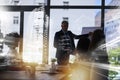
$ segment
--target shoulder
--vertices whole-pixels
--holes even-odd
[[[63,31],[61,30],[59,31],[58,31],[54,34],[58,35],[63,34]]]
[[[61,31],[62,30],[58,31],[55,33],[60,33]]]
[[[69,30],[68,32],[69,34],[73,34],[72,31]]]
[[[67,31],[72,33],[72,31],[69,30]]]

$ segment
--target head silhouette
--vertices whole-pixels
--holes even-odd
[[[62,21],[61,26],[63,31],[67,31],[68,29],[68,25],[69,25],[68,21]]]

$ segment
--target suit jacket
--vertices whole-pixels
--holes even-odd
[[[59,46],[58,43],[59,45],[59,40],[62,38],[60,37],[64,35],[64,33],[61,29],[60,31],[56,32],[54,38],[54,46],[57,50],[56,53],[56,57],[59,57],[60,51]],[[73,52],[75,48],[74,39],[78,39],[83,36],[89,37],[88,36],[88,34],[80,35],[76,35],[71,32],[72,31],[67,31],[68,36],[69,35],[71,42],[72,50]]]

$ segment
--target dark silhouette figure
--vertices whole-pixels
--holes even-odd
[[[70,31],[68,31],[68,25],[69,25],[67,21],[62,21],[61,26],[62,29],[59,31],[55,33],[54,40],[54,46],[57,50],[56,51],[56,56],[58,65],[67,65],[69,62],[69,56],[71,53],[72,55],[75,49],[74,39],[78,39],[83,36],[89,37],[88,36],[88,34],[82,35],[76,35],[74,34]]]
[[[93,62],[91,72],[91,80],[108,80],[108,73],[109,71],[107,65],[108,66],[108,55],[106,50],[105,39],[104,33],[103,30],[99,29],[95,30],[93,33],[92,38],[89,49],[91,53],[91,57]],[[106,66],[101,66],[102,64],[106,65]]]
[[[89,46],[90,42],[90,39],[89,41],[88,37],[83,36],[81,37],[80,37],[78,42],[77,45],[77,49],[76,47],[77,52],[79,55],[81,60],[83,60],[84,58],[84,60],[88,59],[89,56],[88,51]]]

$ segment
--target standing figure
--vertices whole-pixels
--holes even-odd
[[[78,39],[82,36],[84,36],[88,37],[88,34],[80,35],[76,35],[74,34],[70,31],[68,31],[68,27],[69,23],[66,21],[62,21],[61,26],[62,29],[59,31],[55,33],[54,40],[54,47],[57,49],[56,54],[57,61],[58,65],[67,65],[69,62],[69,56],[71,53],[72,55],[75,49],[74,38],[77,39]]]
[[[88,50],[90,42],[90,38],[89,40],[88,38],[83,36],[83,37],[80,38],[77,44],[77,45],[76,49],[78,54],[79,54],[79,59],[81,60],[85,60],[89,59],[90,55],[88,54]]]

